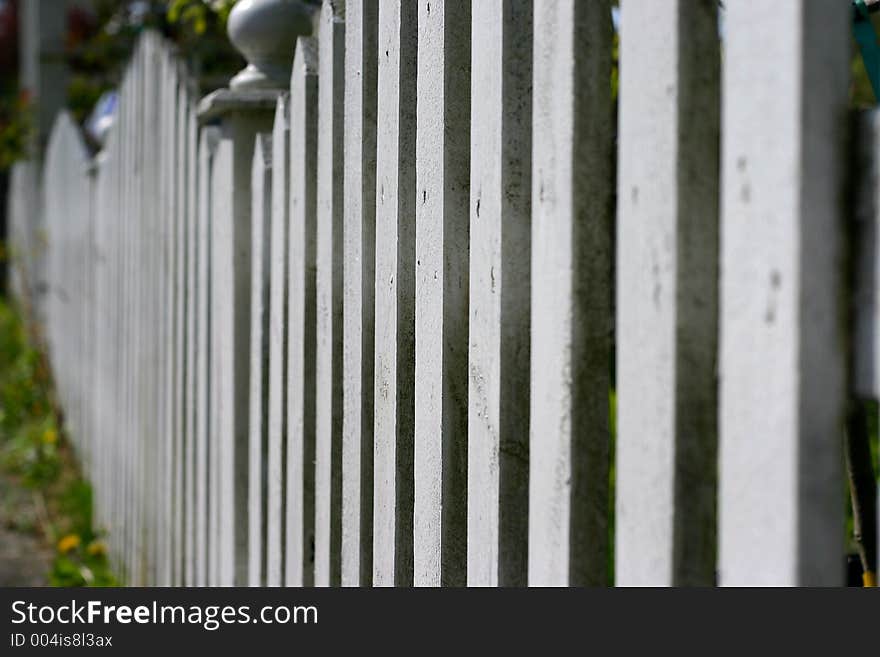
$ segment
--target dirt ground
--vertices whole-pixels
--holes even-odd
[[[43,537],[41,530],[42,516],[40,499],[37,493],[23,488],[5,474],[0,473],[0,587],[33,586],[48,586],[47,580],[52,554]]]

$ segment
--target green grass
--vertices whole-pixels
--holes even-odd
[[[119,583],[109,568],[103,538],[93,525],[91,486],[80,473],[71,447],[60,429],[53,399],[50,373],[44,356],[32,346],[24,326],[14,308],[4,299],[0,298],[0,473],[16,487],[36,493],[45,509],[45,517],[37,529],[54,550],[55,554],[48,578],[53,586],[106,586]]]

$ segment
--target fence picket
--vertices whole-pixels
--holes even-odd
[[[415,217],[415,144],[417,5],[403,0],[380,3],[378,42],[377,158],[375,296],[374,484],[373,583],[378,586],[412,585],[414,378]]]
[[[198,394],[197,351],[198,347],[199,313],[198,259],[204,257],[199,244],[199,188],[198,127],[191,90],[187,90],[185,120],[187,124],[186,143],[188,164],[187,175],[186,222],[187,238],[186,288],[187,302],[186,331],[185,419],[186,445],[184,471],[185,512],[184,523],[184,543],[185,559],[183,569],[183,582],[185,586],[195,586],[197,563],[196,537],[198,518],[196,509],[197,491],[197,418]]]
[[[171,519],[172,555],[170,582],[177,587],[183,584],[184,548],[184,524],[185,506],[184,471],[187,446],[189,439],[186,429],[186,394],[185,390],[187,357],[186,342],[187,314],[189,310],[187,297],[188,237],[187,214],[188,153],[186,91],[181,61],[174,60],[176,89],[171,89],[174,95],[176,114],[176,124],[173,156],[175,163],[173,171],[175,188],[172,238],[174,242],[175,258],[174,278],[175,302],[174,345],[175,350],[174,367],[174,412],[172,464],[173,480],[172,494],[173,514]]]
[[[324,2],[319,19],[318,38],[319,83],[317,105],[316,289],[316,321],[315,494],[315,586],[339,586],[341,573],[341,550],[342,345],[342,183],[344,71],[344,39],[345,25],[332,2]]]
[[[532,199],[531,420],[529,459],[529,585],[600,585],[607,582],[609,406],[611,343],[611,224],[612,175],[609,165],[613,142],[613,107],[610,96],[612,29],[609,2],[584,3],[573,0],[538,4],[535,8]]]
[[[266,527],[266,583],[269,587],[282,585],[284,502],[284,470],[287,429],[286,401],[287,397],[287,328],[289,192],[290,181],[289,118],[290,98],[286,93],[277,100],[272,137],[273,164],[272,169],[272,195],[270,241],[270,268],[268,394],[267,422],[268,428]]]
[[[317,43],[311,38],[300,38],[297,44],[291,81],[290,134],[290,151],[288,312],[287,395],[287,427],[284,578],[286,586],[311,586],[314,580],[314,565],[311,547],[314,539],[315,375],[315,268],[317,115]]]
[[[210,474],[215,458],[211,436],[213,431],[214,387],[212,380],[212,342],[213,332],[211,328],[213,306],[211,285],[213,244],[211,237],[213,205],[211,201],[213,165],[217,147],[219,143],[219,127],[206,127],[201,129],[198,146],[199,169],[198,176],[198,253],[197,287],[198,291],[197,322],[196,402],[195,417],[196,432],[195,441],[195,501],[196,515],[195,538],[195,586],[206,586],[212,582],[211,569],[213,544],[210,537],[214,524],[213,514],[215,507],[211,500],[214,490],[214,482]]]
[[[472,586],[520,586],[526,584],[528,521],[528,472],[530,287],[532,20],[533,2],[495,1],[472,3],[471,142],[469,310],[468,468],[467,583]]]
[[[374,343],[376,165],[376,128],[378,37],[378,0],[352,0],[346,3],[344,133],[344,210],[343,390],[341,583],[346,586],[368,586],[372,581]]]
[[[43,332],[66,435],[94,491],[94,524],[108,535],[110,565],[128,585],[411,586],[642,585],[840,584],[843,571],[840,440],[877,389],[877,116],[865,114],[846,126],[850,8],[819,0],[794,3],[653,1],[489,0],[471,3],[327,0],[288,13],[297,41],[287,89],[283,62],[253,61],[225,87],[195,101],[208,82],[191,76],[177,48],[149,29],[139,37],[119,82],[113,128],[92,142],[66,113],[55,121],[39,173],[34,163],[15,165],[10,204],[12,290]],[[616,94],[614,25],[619,36],[619,98]]]
[[[850,8],[844,4],[810,1],[771,6],[751,0],[728,4],[725,19],[722,162],[719,545],[720,584],[819,584],[840,584],[843,570],[840,436],[843,407],[843,358],[840,328],[841,189],[845,143],[842,120],[846,108]]]
[[[419,5],[416,156],[416,238],[415,327],[414,546],[414,584],[430,586],[451,585],[462,586],[466,583],[467,555],[467,481],[468,293],[470,137],[470,6],[440,1]]]
[[[617,381],[616,543],[615,572],[618,585],[713,585],[715,575],[715,486],[717,469],[716,402],[719,101],[718,13],[713,3],[673,3],[627,2],[622,6],[621,25],[617,266],[618,270],[616,363]]]
[[[263,470],[267,455],[268,429],[266,384],[268,376],[269,266],[269,228],[272,209],[272,138],[270,134],[258,134],[255,139],[252,167],[251,196],[251,243],[250,346],[248,490],[248,586],[262,586],[265,582],[264,558],[265,540],[264,528],[266,499]]]

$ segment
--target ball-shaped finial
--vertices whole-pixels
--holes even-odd
[[[312,17],[317,8],[314,3],[303,0],[239,0],[229,14],[227,29],[230,40],[248,62],[247,66],[230,80],[230,89],[286,88],[289,84],[297,37],[312,34]]]

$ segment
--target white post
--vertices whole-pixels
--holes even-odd
[[[843,508],[841,470],[844,356],[840,320],[844,310],[841,281],[843,216],[842,194],[850,39],[850,5],[819,0],[769,4],[755,0],[726,3],[724,52],[721,268],[721,331],[719,534],[720,582],[725,585],[841,585],[843,572]]]
[[[345,586],[369,585],[372,581],[373,447],[374,322],[376,125],[378,45],[378,0],[352,0],[346,3],[344,133],[344,273],[343,425],[341,582]]]
[[[318,30],[319,66],[318,108],[316,254],[316,315],[315,502],[315,586],[340,585],[342,453],[342,335],[343,159],[344,41],[345,25],[332,2],[324,2]]]
[[[211,325],[211,394],[209,482],[210,486],[209,546],[210,551],[208,584],[212,586],[232,586],[235,582],[235,524],[236,516],[235,463],[236,441],[239,437],[236,424],[244,414],[241,407],[236,408],[236,381],[242,381],[246,372],[239,357],[239,368],[235,367],[237,343],[243,339],[236,340],[236,315],[245,315],[247,299],[243,298],[241,285],[236,285],[236,273],[242,278],[249,261],[234,263],[235,244],[243,242],[249,245],[249,219],[246,226],[237,231],[236,220],[231,195],[243,192],[236,184],[234,172],[235,163],[232,140],[221,137],[212,163],[211,184]]]
[[[289,264],[288,280],[287,427],[284,578],[286,586],[310,586],[313,582],[312,542],[314,538],[314,468],[315,446],[314,438],[315,380],[315,238],[317,139],[317,44],[313,38],[300,38],[297,44],[291,80],[290,141],[289,238],[288,244]]]
[[[231,39],[248,57],[250,66],[231,81],[230,88],[216,91],[200,101],[199,116],[201,122],[220,120],[222,135],[212,174],[216,191],[212,219],[213,240],[212,267],[212,374],[215,385],[217,431],[211,433],[220,451],[219,489],[222,494],[219,530],[219,585],[246,584],[248,565],[248,543],[247,522],[249,398],[251,229],[251,174],[254,140],[257,133],[271,131],[277,99],[283,91],[267,67],[274,61],[274,51],[290,51],[299,35],[311,30],[311,8],[304,2],[271,3],[252,2],[239,4],[231,15],[228,27]]]
[[[266,504],[264,470],[267,453],[267,410],[268,396],[266,386],[268,372],[269,268],[269,230],[272,207],[272,155],[270,134],[258,134],[255,139],[251,184],[251,264],[250,351],[248,483],[248,586],[261,586],[266,582],[264,569]]]
[[[187,172],[187,265],[186,278],[187,300],[185,405],[185,430],[187,438],[184,471],[185,517],[184,526],[185,561],[184,574],[184,586],[196,586],[198,554],[196,540],[198,519],[196,506],[197,496],[197,470],[198,450],[197,437],[198,379],[197,365],[198,361],[198,339],[200,324],[200,289],[198,283],[199,259],[204,256],[199,243],[199,193],[198,125],[191,96],[187,93],[186,102],[187,141],[186,146],[189,165]]]
[[[612,318],[611,314],[612,176],[609,165],[613,146],[613,107],[610,96],[612,33],[610,1],[585,2],[562,0],[554,3],[537,3],[535,12],[532,193],[532,312],[529,508],[529,585],[600,585],[607,582],[609,431],[609,403]]]
[[[467,584],[471,586],[520,586],[526,583],[528,544],[528,470],[530,293],[532,20],[532,1],[491,0],[472,4],[472,28],[470,220],[469,323]]]
[[[471,12],[470,3],[436,1],[419,5],[416,162],[416,314],[414,479],[414,584],[425,586],[465,586],[467,565],[467,507],[468,273],[469,233]]]
[[[195,586],[206,586],[212,583],[209,567],[213,543],[210,538],[213,524],[211,515],[215,506],[211,500],[214,482],[211,476],[211,467],[214,461],[213,443],[210,439],[214,424],[212,420],[214,394],[212,382],[211,360],[211,312],[213,308],[211,297],[212,256],[211,223],[212,209],[211,194],[213,189],[212,174],[214,157],[220,136],[218,127],[201,128],[198,146],[198,213],[197,218],[198,266],[196,274],[197,298],[196,372],[195,445],[195,536],[194,540]]]
[[[266,539],[266,586],[278,586],[282,585],[284,502],[284,449],[287,439],[286,407],[287,391],[287,303],[289,190],[290,184],[289,117],[290,95],[284,94],[277,99],[271,146],[273,155],[271,220],[269,246],[270,259],[268,397],[267,421],[268,427],[267,466]]]
[[[269,130],[278,91],[236,92],[221,90],[200,103],[200,120],[205,121],[222,115],[221,140],[212,167],[212,259],[211,288],[212,414],[211,449],[218,457],[210,473],[215,479],[218,518],[215,584],[223,585],[244,584],[247,580],[247,527],[248,433],[250,330],[250,178],[255,134]]]
[[[173,442],[172,458],[173,468],[173,510],[171,526],[172,549],[171,580],[172,585],[179,586],[183,584],[184,552],[184,518],[186,497],[184,482],[187,449],[190,438],[186,431],[186,393],[185,389],[187,358],[186,341],[187,315],[189,311],[187,293],[188,215],[187,211],[188,183],[188,169],[192,166],[188,160],[188,109],[183,63],[174,60],[177,71],[177,88],[171,92],[175,94],[176,121],[175,140],[173,154],[176,164],[174,169],[175,190],[172,239],[174,240],[175,258],[174,281],[175,305],[174,344],[175,349],[173,389],[174,393]]]
[[[154,569],[157,574],[156,581],[166,586],[173,585],[174,567],[174,522],[177,504],[176,489],[176,454],[179,437],[177,429],[177,374],[179,363],[177,336],[178,308],[178,290],[176,284],[179,267],[177,229],[178,162],[176,155],[178,141],[177,130],[177,77],[174,62],[169,53],[162,48],[164,68],[162,79],[162,95],[159,101],[159,125],[162,136],[160,158],[162,165],[159,171],[164,187],[160,192],[160,205],[151,207],[151,203],[144,203],[144,222],[152,222],[154,213],[158,211],[163,232],[162,240],[166,263],[162,269],[163,295],[159,308],[164,315],[166,335],[157,345],[164,366],[162,383],[152,386],[164,395],[163,426],[160,431],[163,448],[159,469],[161,479],[149,477],[162,486],[162,507],[158,509],[158,535],[160,549]],[[154,441],[151,434],[146,440],[148,445]]]
[[[714,3],[630,1],[623,3],[621,16],[617,265],[617,352],[616,583],[620,585],[714,585],[715,574],[715,525],[717,456],[716,405],[719,94],[719,56],[718,13]]]
[[[375,366],[373,583],[378,586],[411,586],[413,574],[413,487],[415,246],[415,130],[417,51],[417,5],[405,0],[393,0],[379,5],[379,43],[377,130],[375,305]]]

